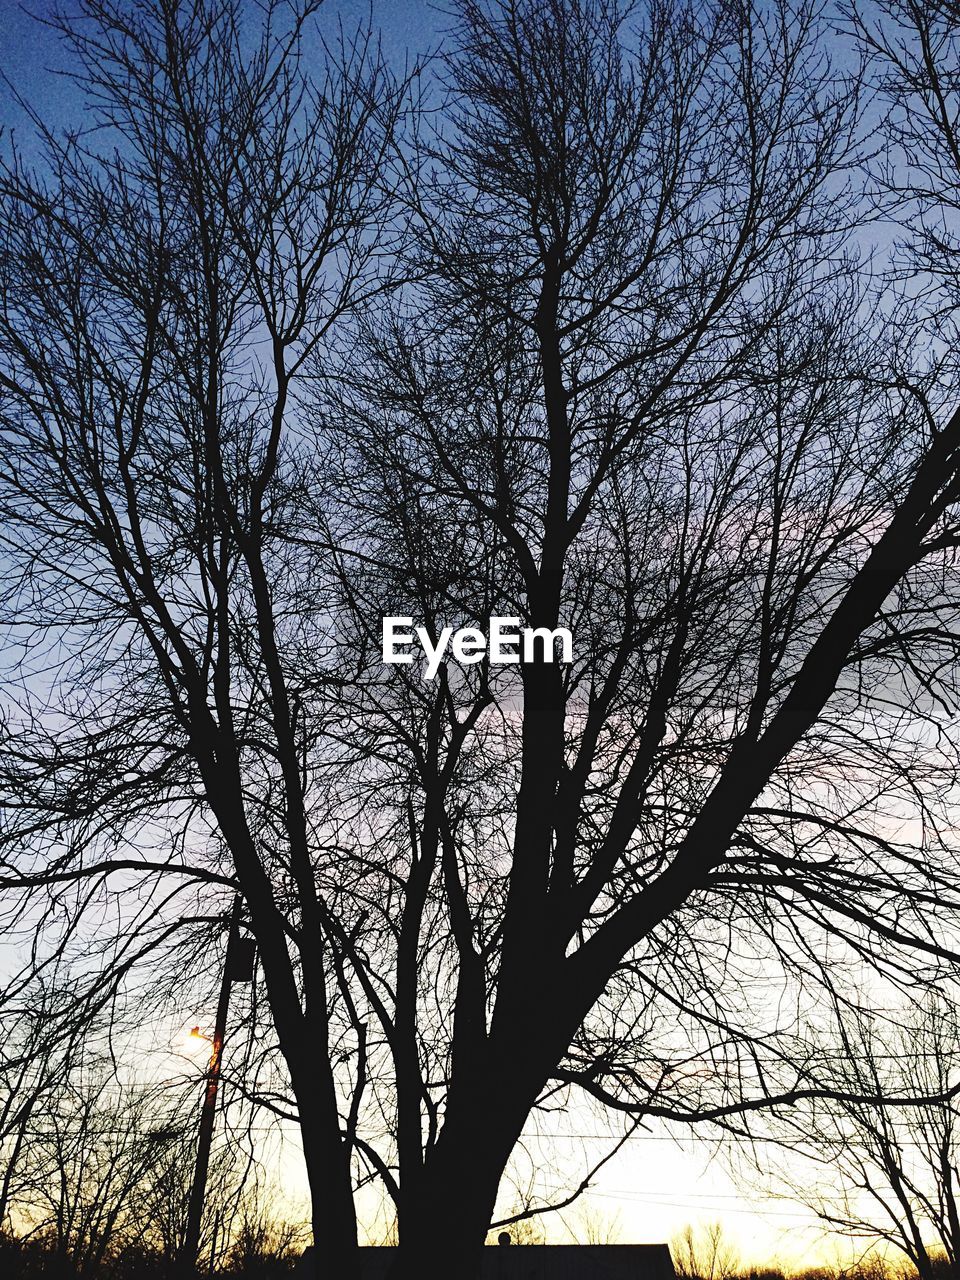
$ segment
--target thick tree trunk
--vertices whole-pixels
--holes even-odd
[[[518,1036],[478,1056],[451,1089],[442,1131],[419,1174],[416,1197],[404,1198],[400,1227],[400,1245],[387,1280],[476,1280],[483,1246],[494,1214],[501,1177],[549,1070],[530,1039]]]
[[[348,1151],[339,1134],[335,1099],[325,1072],[310,1069],[310,1054],[298,1052],[287,1057],[298,1107],[303,1150],[311,1196],[311,1223],[318,1277],[335,1277],[339,1280],[358,1280],[359,1268],[356,1212],[352,1194]]]
[[[415,1201],[408,1201],[401,1227],[400,1243],[388,1280],[475,1280],[485,1240],[494,1211],[502,1171],[514,1144],[514,1137],[488,1113],[478,1111],[474,1136],[460,1129],[448,1131],[449,1143],[434,1150],[419,1181],[419,1193]]]
[[[208,739],[202,740],[198,755],[205,765],[204,779],[213,808],[233,856],[241,889],[250,913],[249,925],[256,939],[280,1048],[287,1065],[297,1108],[311,1199],[311,1224],[317,1252],[329,1274],[340,1280],[357,1280],[359,1269],[356,1215],[350,1173],[350,1153],[342,1136],[335,1081],[328,1053],[325,974],[316,948],[304,956],[306,1011],[302,1004],[271,884],[260,862],[245,818],[240,769],[234,753],[231,770],[215,764],[218,744],[214,730],[207,726]]]

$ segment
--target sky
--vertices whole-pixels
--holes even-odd
[[[69,15],[77,12],[78,0],[2,0],[1,8],[3,19],[0,35],[0,73],[22,92],[26,93],[48,122],[63,125],[77,122],[71,107],[75,105],[75,95],[66,81],[49,74],[51,69],[62,70],[65,65],[57,34],[44,24],[57,12]],[[363,23],[370,14],[374,28],[381,33],[385,55],[394,66],[402,67],[407,54],[419,55],[435,46],[447,22],[442,7],[417,0],[326,0],[323,21],[326,28],[340,17],[347,25]],[[0,101],[0,125],[22,122],[22,116],[13,103],[9,90],[6,86]]]
[[[722,1221],[726,1234],[748,1262],[779,1260],[789,1265],[834,1260],[845,1245],[826,1237],[810,1213],[798,1206],[753,1195],[737,1186],[706,1132],[673,1131],[655,1125],[630,1141],[622,1153],[601,1172],[584,1205],[608,1224],[619,1242],[667,1241],[687,1224]],[[0,127],[29,152],[30,123],[15,101],[14,89],[27,97],[46,124],[55,129],[78,125],[78,96],[70,81],[52,73],[67,66],[56,33],[39,21],[59,9],[69,14],[76,11],[76,0],[33,0],[25,7],[3,0],[0,33]],[[374,26],[382,32],[384,55],[396,67],[436,46],[447,20],[439,7],[416,0],[329,0],[323,21],[362,21],[370,10]],[[603,1126],[594,1114],[585,1111],[581,1117],[568,1116],[569,1128],[556,1142],[553,1163],[570,1170],[570,1181],[580,1181],[588,1154],[603,1149]],[[293,1134],[280,1161],[279,1177],[292,1206],[305,1203],[306,1183]],[[183,1011],[183,1028],[212,1021],[212,1010],[189,1009]],[[570,1239],[563,1222],[554,1217],[547,1220],[549,1240]],[[564,1215],[575,1230],[579,1220],[576,1210]],[[177,1050],[177,1045],[155,1045],[158,1054]],[[203,1052],[199,1053],[198,1074],[203,1066]],[[368,1220],[374,1211],[368,1200]]]

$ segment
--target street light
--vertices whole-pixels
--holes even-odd
[[[196,1165],[188,1208],[187,1221],[180,1257],[180,1270],[186,1275],[194,1275],[199,1247],[202,1215],[222,1061],[223,1044],[226,1031],[231,986],[233,982],[253,980],[254,940],[242,937],[238,931],[242,901],[237,893],[231,913],[225,960],[213,1036],[207,1037],[201,1033],[199,1026],[192,1028],[190,1038],[204,1040],[211,1044],[211,1053],[207,1069],[198,1136]]]

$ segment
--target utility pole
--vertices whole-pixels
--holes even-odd
[[[199,1249],[201,1224],[212,1140],[231,987],[234,981],[251,981],[253,965],[253,940],[239,936],[239,926],[242,902],[237,893],[231,912],[224,969],[217,1009],[210,1060],[208,1065],[200,1119],[195,1170],[189,1203],[186,1228],[180,1254],[180,1273],[185,1276],[194,1276]]]

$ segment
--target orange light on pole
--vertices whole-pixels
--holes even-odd
[[[222,1061],[223,1042],[225,1037],[231,985],[236,981],[251,981],[253,976],[254,941],[240,936],[239,927],[242,900],[238,893],[235,898],[231,915],[224,968],[213,1037],[206,1037],[197,1025],[191,1029],[190,1038],[209,1042],[212,1047],[208,1066],[199,1128],[196,1165],[188,1208],[187,1222],[180,1257],[180,1269],[185,1276],[194,1276],[199,1248],[202,1216]]]

